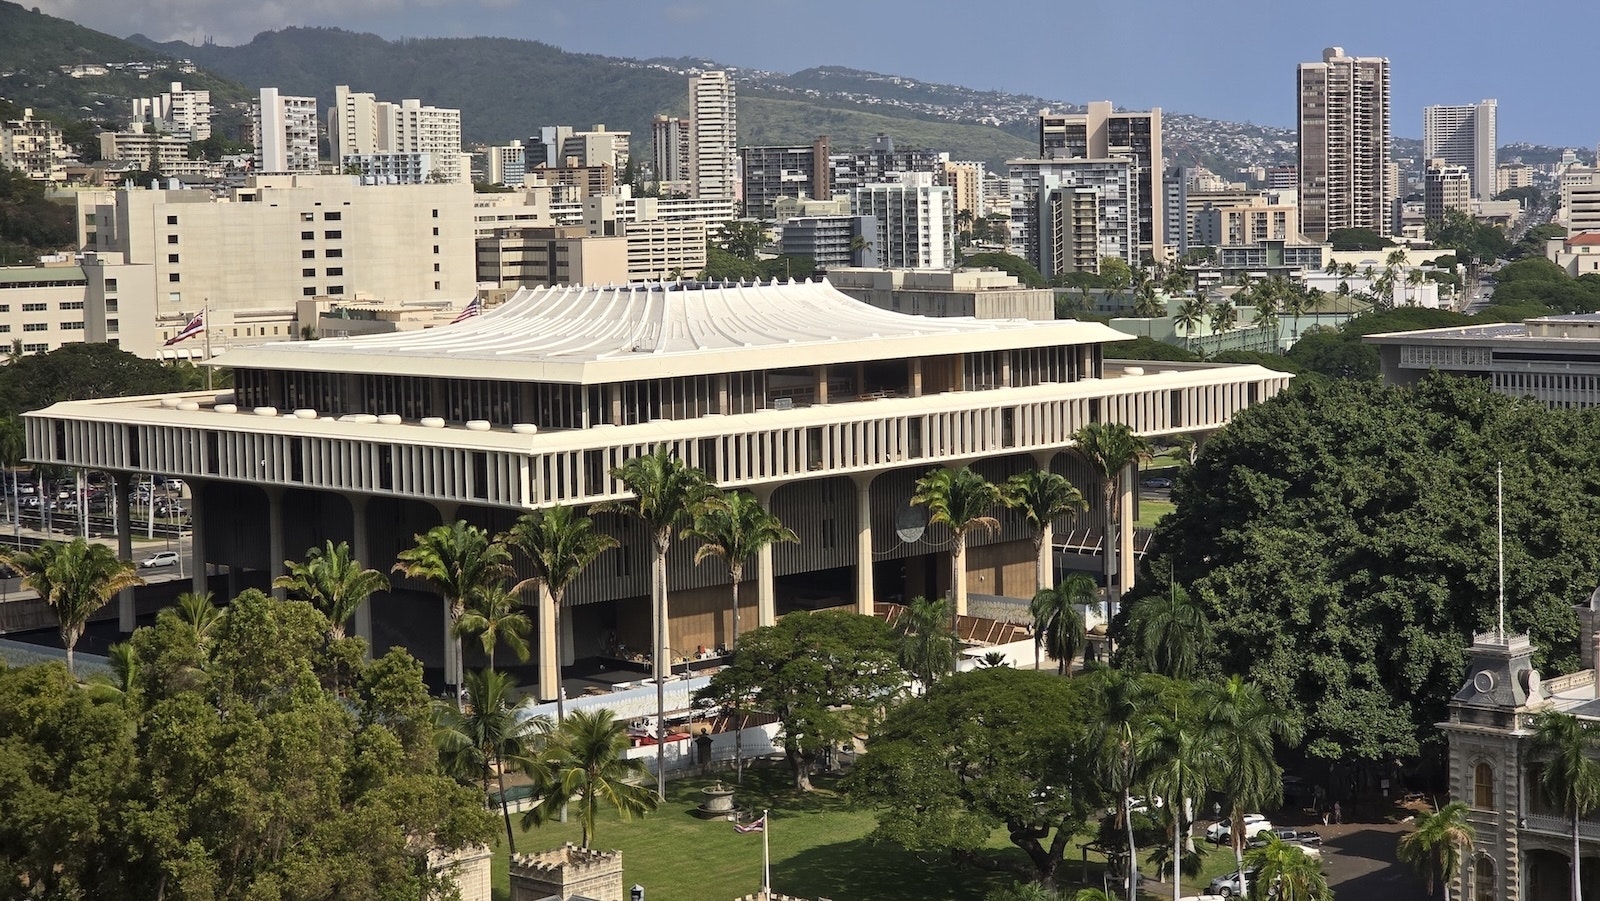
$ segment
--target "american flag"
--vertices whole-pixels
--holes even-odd
[[[765,831],[767,817],[765,813],[761,817],[746,824],[734,824],[734,828],[737,833],[745,834]]]
[[[481,298],[474,298],[451,322],[451,324],[461,323],[482,313],[482,302]]]
[[[176,334],[165,342],[163,346],[169,346],[203,333],[207,330],[204,322],[205,310],[198,313]]]

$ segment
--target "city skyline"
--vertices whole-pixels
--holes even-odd
[[[986,29],[970,6],[943,0],[920,4],[851,4],[822,0],[807,10],[812,23],[849,22],[849,30],[833,29],[825,40],[782,43],[749,36],[793,33],[792,8],[772,3],[694,0],[645,7],[622,0],[594,0],[579,9],[542,0],[474,0],[458,5],[429,0],[354,0],[335,9],[296,0],[250,6],[205,0],[123,4],[100,0],[41,0],[40,9],[122,37],[139,32],[155,39],[247,43],[257,32],[295,25],[340,27],[395,38],[491,35],[542,41],[569,51],[635,58],[704,57],[729,66],[792,72],[818,66],[842,66],[985,90],[999,90],[1079,103],[1108,98],[1131,110],[1159,106],[1171,112],[1294,128],[1294,67],[1336,44],[1355,55],[1391,58],[1395,136],[1421,138],[1424,106],[1499,99],[1501,140],[1593,149],[1600,135],[1593,127],[1594,109],[1575,111],[1558,84],[1580,78],[1577,60],[1586,58],[1581,31],[1543,28],[1537,10],[1510,17],[1484,0],[1469,0],[1442,18],[1432,4],[1351,0],[1334,20],[1314,9],[1262,0],[1227,0],[1209,6],[1203,16],[1175,0],[1142,0],[1049,7],[1011,2],[983,7],[995,27]],[[1165,27],[1140,27],[1137,44],[1110,38],[1136,23],[1175,23]],[[1536,53],[1540,68],[1504,64]],[[964,16],[974,19],[975,28],[950,28]]]

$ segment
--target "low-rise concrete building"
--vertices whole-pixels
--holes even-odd
[[[614,284],[629,281],[628,237],[621,235],[590,235],[583,226],[563,226],[503,229],[494,236],[477,238],[477,281],[508,287],[549,285]]]
[[[1600,406],[1600,314],[1575,314],[1543,317],[1520,323],[1480,325],[1369,335],[1363,340],[1378,347],[1383,379],[1390,384],[1413,384],[1433,370],[1482,379],[1497,393],[1533,400],[1553,408],[1584,408]]]
[[[944,271],[892,269],[844,268],[830,271],[827,280],[842,293],[881,308],[909,314],[942,317],[958,316],[982,319],[1026,319],[1046,322],[1054,319],[1054,290],[1026,288],[1013,275],[993,269]]]

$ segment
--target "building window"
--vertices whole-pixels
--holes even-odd
[[[302,276],[308,278],[315,277],[316,273],[316,269],[312,268],[306,268],[302,270]]]
[[[432,232],[433,236],[439,236],[439,231],[438,227],[433,227]]]
[[[302,290],[303,296],[310,297],[314,297],[316,294],[316,290],[314,286],[312,287],[306,287]]]
[[[86,327],[82,321],[74,321],[70,322],[64,322],[60,323],[61,329],[67,331],[82,330]]]
[[[342,239],[342,232],[339,230],[326,230],[324,234],[325,239],[334,240]]]
[[[178,217],[175,215],[170,215],[166,217],[166,224],[174,226],[178,224]]]
[[[168,264],[178,264],[180,261],[180,255],[175,253],[168,255],[167,260]]]
[[[1479,809],[1493,809],[1494,805],[1494,768],[1487,763],[1479,763],[1474,769],[1473,806]]]
[[[342,267],[331,267],[326,270],[326,275],[332,277],[342,276],[343,272]]]
[[[301,240],[313,240],[315,237],[315,231],[301,231]]]
[[[44,303],[24,303],[22,306],[22,312],[42,312],[48,310],[48,304]]]
[[[441,272],[441,266],[438,262],[433,265],[433,271],[437,272]]]
[[[180,273],[173,272],[175,273],[169,273],[169,282],[174,283],[180,282]]]
[[[108,299],[105,303],[105,311],[111,313],[118,312],[118,302],[113,299]]]
[[[432,209],[432,218],[439,218],[439,209]]]
[[[168,234],[167,237],[167,244],[179,244],[179,236],[175,234]]]
[[[439,245],[433,245],[433,254],[439,254],[440,250]]]
[[[328,287],[327,294],[331,296],[337,296],[342,295],[344,290],[342,285],[333,285]]]
[[[106,292],[109,293],[117,291],[117,279],[105,279],[104,286]]]
[[[1488,855],[1480,854],[1473,860],[1473,877],[1474,891],[1473,898],[1477,901],[1493,901],[1496,897],[1496,871],[1494,863]]]
[[[315,259],[315,249],[306,249],[302,251],[302,259]]]
[[[58,309],[63,310],[80,310],[84,308],[84,302],[80,301],[70,301],[68,302],[62,302],[58,304]]]
[[[314,213],[307,211],[300,214],[301,221],[306,222],[310,222],[314,221]]]
[[[46,331],[49,327],[47,323],[25,323],[22,330],[25,332],[35,332]]]
[[[24,353],[44,353],[48,351],[48,344],[42,343],[23,344],[23,349]],[[618,555],[621,556],[630,556],[628,555]]]
[[[330,258],[342,258],[342,249],[336,248],[325,250],[325,257]]]
[[[11,330],[11,326],[8,324],[0,324],[0,333],[9,333]]]
[[[433,286],[436,291],[441,289],[441,281],[435,281]]]
[[[108,331],[114,332],[119,330],[119,319],[107,319],[106,324]]]
[[[324,221],[340,221],[342,217],[342,213],[337,211],[324,212]]]

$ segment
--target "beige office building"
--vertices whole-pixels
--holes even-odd
[[[1441,159],[1447,164],[1464,167],[1470,177],[1473,191],[1472,199],[1488,200],[1492,197],[1497,164],[1497,101],[1490,99],[1476,104],[1427,106],[1424,111],[1424,129],[1423,156],[1425,160]]]
[[[1109,100],[1088,103],[1085,113],[1056,114],[1044,109],[1039,116],[1039,149],[1041,158],[1098,160],[1124,158],[1130,161],[1132,184],[1131,206],[1134,212],[1135,237],[1138,250],[1131,262],[1137,263],[1142,256],[1164,259],[1165,231],[1162,128],[1160,109],[1116,112]]]
[[[1332,230],[1363,227],[1385,235],[1392,230],[1391,192],[1386,182],[1390,148],[1390,88],[1389,63],[1386,58],[1346,56],[1341,47],[1326,48],[1321,62],[1303,63],[1298,67],[1299,195],[1302,234],[1313,240],[1324,241]]]
[[[617,284],[629,281],[628,253],[629,239],[623,236],[591,236],[583,226],[507,228],[490,237],[476,239],[477,278],[480,283],[491,283],[507,288],[585,284]]]
[[[1473,191],[1470,170],[1465,166],[1452,164],[1442,159],[1431,159],[1426,169],[1424,183],[1424,215],[1428,221],[1443,221],[1448,211],[1453,210],[1471,216]]]

